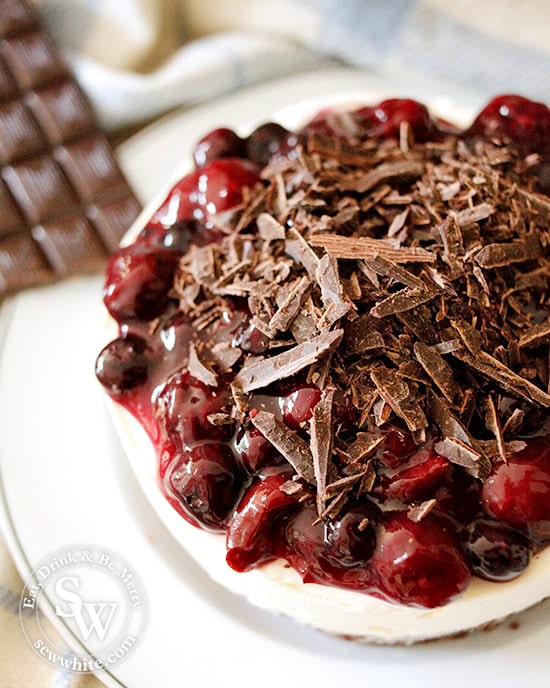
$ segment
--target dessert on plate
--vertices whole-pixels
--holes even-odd
[[[372,106],[325,109],[295,132],[274,123],[262,124],[244,139],[228,128],[211,131],[195,146],[195,169],[182,177],[159,204],[142,215],[108,265],[103,301],[120,332],[98,356],[96,374],[114,402],[115,418],[128,446],[154,448],[159,488],[180,518],[183,543],[214,578],[260,605],[333,633],[371,642],[404,643],[455,634],[495,622],[550,595],[550,332],[549,311],[550,109],[519,96],[502,96],[490,102],[465,131],[434,117],[416,101],[391,99]]]

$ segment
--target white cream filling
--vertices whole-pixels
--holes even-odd
[[[162,521],[181,545],[214,580],[232,592],[242,595],[258,607],[294,618],[298,621],[333,634],[349,636],[369,642],[407,644],[433,638],[449,636],[485,625],[532,606],[550,595],[550,547],[535,556],[526,571],[515,580],[504,583],[494,583],[474,578],[461,596],[444,606],[433,609],[414,608],[386,602],[365,594],[317,584],[303,583],[298,573],[280,559],[249,572],[237,574],[225,562],[225,537],[198,529],[188,523],[171,507],[162,494],[156,478],[156,458],[154,448],[142,427],[126,410],[114,402],[109,402],[113,420],[132,467],[149,501]],[[369,103],[368,95],[346,93],[329,101],[319,99],[298,104],[277,114],[274,119],[291,128],[298,127],[322,107],[338,104],[347,106]],[[124,245],[132,242],[164,199],[171,185],[148,205],[125,236]],[[437,114],[460,124],[467,122],[465,113],[445,101],[438,103]],[[189,163],[185,162],[174,174],[172,183],[189,171]],[[106,341],[116,335],[112,320],[106,329]]]

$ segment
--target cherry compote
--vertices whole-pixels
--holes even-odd
[[[191,248],[222,240],[220,213],[232,212],[262,180],[261,171],[268,163],[297,155],[297,148],[313,133],[323,136],[351,136],[383,147],[409,131],[413,142],[440,141],[442,125],[432,119],[424,106],[412,100],[394,99],[353,111],[337,132],[330,112],[320,113],[298,136],[276,123],[265,123],[243,139],[230,129],[216,129],[202,138],[194,150],[195,170],[178,181],[133,244],[119,249],[108,264],[104,293],[105,306],[119,325],[119,336],[102,350],[96,364],[97,377],[114,400],[134,414],[148,432],[157,450],[159,481],[168,500],[186,520],[200,527],[227,532],[227,564],[241,572],[282,556],[308,581],[355,589],[403,604],[433,608],[451,601],[464,590],[473,574],[492,581],[506,581],[522,573],[534,551],[550,541],[550,433],[539,428],[511,447],[506,460],[495,458],[490,475],[481,480],[434,451],[436,428],[430,427],[423,443],[397,419],[370,429],[382,436],[371,457],[376,477],[367,497],[360,492],[358,480],[342,505],[320,516],[314,486],[296,473],[253,423],[254,409],[270,411],[298,439],[304,436],[323,392],[300,375],[249,394],[248,409],[237,413],[230,386],[233,377],[211,360],[206,362],[215,372],[214,378],[198,379],[189,370],[190,343],[200,352],[202,343],[236,350],[239,358],[268,355],[270,340],[257,326],[243,297],[220,298],[222,313],[215,327],[198,328],[181,308],[175,282],[180,258]],[[516,96],[494,98],[462,136],[469,142],[479,136],[516,145],[527,154],[537,151],[545,161],[550,152],[550,119],[548,107]],[[346,390],[335,393],[332,419],[337,439],[356,438],[363,410],[352,404]],[[336,444],[332,459],[342,475],[354,477],[354,458]],[[315,212],[324,190],[320,188],[309,211]]]

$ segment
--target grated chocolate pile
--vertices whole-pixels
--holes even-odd
[[[418,446],[431,438],[436,452],[482,480],[490,473],[492,461],[503,459],[525,446],[519,437],[537,424],[550,406],[549,231],[550,199],[536,192],[538,155],[525,156],[499,142],[448,135],[437,142],[415,143],[405,122],[398,142],[330,138],[314,132],[290,156],[273,161],[261,174],[266,185],[247,191],[243,205],[215,220],[224,237],[219,243],[191,247],[180,261],[172,293],[198,332],[212,329],[228,309],[226,300],[242,302],[251,314],[258,341],[253,354],[229,343],[199,338],[191,348],[189,372],[210,387],[230,380],[234,406],[214,421],[222,423],[250,412],[251,421],[295,469],[297,476],[283,487],[291,493],[314,485],[319,517],[335,516],[351,497],[371,492],[377,479],[374,456],[384,440],[379,428],[387,422],[399,422],[412,433]],[[323,390],[310,422],[292,431],[270,411],[254,408],[253,395],[297,374]],[[429,512],[435,500],[410,507],[410,517],[417,521]],[[341,421],[342,410],[353,416],[352,424]]]

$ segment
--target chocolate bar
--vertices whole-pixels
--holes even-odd
[[[96,269],[116,247],[123,234],[138,214],[140,207],[116,163],[109,142],[100,131],[92,110],[65,63],[41,26],[33,10],[22,0],[0,0],[0,298],[9,292],[54,281],[63,277]]]

